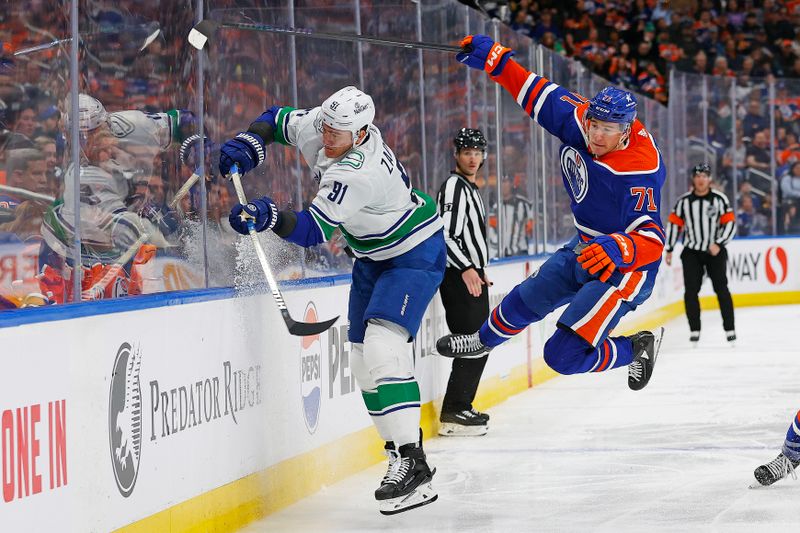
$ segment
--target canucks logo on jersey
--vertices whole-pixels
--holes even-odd
[[[576,203],[580,203],[585,197],[588,191],[589,184],[587,166],[579,152],[575,149],[571,147],[566,147],[563,151],[561,157],[561,164],[563,173],[571,189],[571,191]]]

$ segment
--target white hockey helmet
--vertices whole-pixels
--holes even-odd
[[[83,132],[92,131],[107,121],[108,115],[102,103],[98,100],[86,94],[81,93],[79,96],[79,109],[78,120],[79,130]],[[70,109],[70,103],[67,99],[67,109]]]
[[[352,132],[354,143],[358,137],[358,132],[366,126],[370,125],[374,119],[375,115],[374,103],[371,97],[354,86],[348,86],[341,89],[326,99],[321,106],[323,123],[334,129]]]

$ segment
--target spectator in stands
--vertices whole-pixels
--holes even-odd
[[[46,174],[46,165],[44,155],[38,150],[34,148],[25,148],[23,149],[8,150],[6,157],[6,177],[7,185],[30,192],[47,194],[49,190]],[[0,203],[4,203],[7,208],[13,209],[21,203],[26,198],[24,193],[0,193]]]
[[[771,168],[771,160],[769,150],[769,143],[766,131],[758,131],[754,136],[751,144],[747,149],[747,154],[745,162],[747,167],[763,172],[770,172]]]
[[[736,198],[740,206],[743,203],[745,198],[749,198],[755,210],[761,211],[762,207],[762,203],[761,196],[752,191],[752,186],[750,182],[745,180],[739,182],[739,190]]]
[[[783,148],[776,158],[779,165],[783,165],[790,164],[794,162],[800,161],[800,144],[798,141],[797,134],[792,131],[787,131]]]
[[[714,61],[714,65],[711,71],[711,75],[717,77],[734,77],[734,73],[729,67],[727,58],[723,55],[717,55]]]
[[[784,202],[781,212],[780,224],[778,230],[779,234],[800,235],[800,215],[798,215],[798,202]]]
[[[60,112],[56,106],[51,105],[38,114],[38,126],[34,135],[35,136],[46,136],[55,139],[60,133],[59,129],[60,117]]]
[[[62,193],[63,181],[61,178],[62,174],[62,169],[57,166],[57,158],[56,141],[52,138],[45,136],[39,136],[34,139],[36,147],[43,155],[45,160],[46,174],[48,182],[48,194],[56,197],[60,197]]]
[[[531,37],[539,41],[541,41],[545,33],[552,33],[555,38],[561,37],[562,32],[553,19],[553,14],[548,10],[546,10],[541,13],[541,17],[534,27],[532,32]]]
[[[11,130],[18,134],[23,135],[28,139],[32,138],[37,127],[35,106],[34,102],[29,100],[22,103],[16,112],[11,126]]]
[[[741,198],[737,215],[737,229],[739,236],[760,236],[766,234],[769,226],[767,217],[756,210],[753,204],[752,197],[747,194]]]
[[[800,162],[794,162],[786,174],[781,177],[780,184],[780,189],[783,202],[787,201],[800,202]]]
[[[769,121],[762,112],[761,102],[758,99],[754,98],[747,103],[747,112],[743,118],[743,129],[744,135],[751,138],[755,138],[756,132],[769,128]]]

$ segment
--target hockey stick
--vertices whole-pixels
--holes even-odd
[[[195,171],[187,180],[177,192],[172,200],[168,205],[169,209],[174,209],[182,198],[186,195],[191,187],[198,181],[200,177],[198,171]]]
[[[145,231],[114,263],[102,278],[88,289],[81,293],[81,300],[94,300],[99,298],[107,286],[119,273],[124,267],[134,256],[145,242],[149,239],[150,235]],[[174,209],[180,200],[188,193],[191,188],[199,179],[199,174],[197,170],[187,180],[176,193],[169,205],[169,209]]]
[[[46,194],[38,193],[26,189],[5,185],[0,184],[0,191],[9,193],[29,199],[52,203],[55,201],[55,197]]]
[[[333,40],[349,42],[360,42],[414,49],[432,50],[457,53],[462,51],[461,47],[443,44],[372,37],[360,35],[328,32],[319,32],[312,29],[274,26],[265,24],[249,23],[219,22],[206,19],[196,24],[189,33],[188,39],[190,44],[198,50],[203,49],[207,42],[214,40],[215,31],[219,28],[228,28],[261,32],[274,33],[321,39]]]
[[[323,322],[313,323],[299,322],[292,319],[270,267],[265,253],[258,238],[254,225],[254,219],[243,211],[241,215],[247,224],[249,234],[270,289],[290,334],[297,336],[308,336],[320,334],[334,324],[339,317],[337,316],[332,319]],[[237,194],[238,199],[241,204],[247,204],[247,200],[243,190],[237,164],[233,165],[230,172],[230,176]]]
[[[40,51],[47,50],[59,45],[68,43],[72,41],[72,37],[59,39],[15,51],[12,56],[21,56]],[[151,32],[146,35],[142,45],[138,45],[137,42],[127,42],[128,45],[136,45],[138,46],[138,51],[141,52],[158,37],[161,32],[156,21],[142,26],[141,27]],[[102,35],[114,35],[120,33],[119,30],[114,32],[98,32],[89,34],[84,37]],[[135,26],[137,29],[139,26]]]

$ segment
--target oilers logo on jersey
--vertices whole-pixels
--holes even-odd
[[[561,160],[561,164],[563,173],[570,187],[576,203],[580,203],[585,197],[588,191],[589,185],[587,166],[579,152],[575,149],[571,147],[567,147],[562,151]]]

